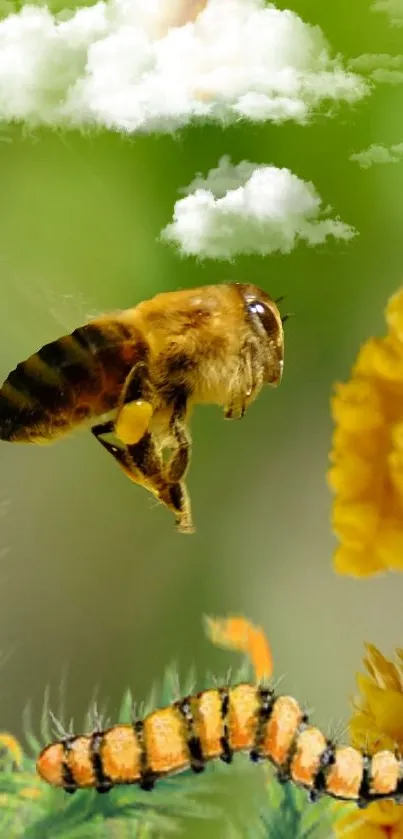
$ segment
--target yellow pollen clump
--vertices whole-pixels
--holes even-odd
[[[119,412],[115,427],[115,431],[120,440],[127,445],[135,445],[141,439],[148,428],[153,412],[153,406],[148,402],[144,400],[139,400],[124,405]]]

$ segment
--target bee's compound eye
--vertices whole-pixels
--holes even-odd
[[[273,335],[273,333],[277,333],[279,329],[278,321],[274,312],[271,308],[264,303],[258,300],[253,300],[248,305],[248,310],[251,315],[259,319],[265,331],[269,335]]]
[[[255,314],[261,317],[264,315],[266,310],[263,304],[259,302],[256,301],[250,304],[249,305],[249,310],[251,314]]]

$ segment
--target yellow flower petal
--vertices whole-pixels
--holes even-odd
[[[382,839],[400,839],[402,826],[403,814],[403,807],[395,804],[386,800],[385,802],[376,802],[372,804],[362,813],[356,810],[350,812],[344,815],[337,820],[335,825],[336,835],[340,837],[365,837],[382,836]]]
[[[358,578],[361,578],[384,572],[385,568],[380,559],[370,550],[364,548],[355,550],[343,544],[334,551],[333,562],[334,568],[337,574],[347,575]]]
[[[379,687],[400,691],[402,690],[402,683],[400,674],[396,666],[392,662],[385,658],[375,645],[368,643],[365,646],[368,656],[364,659],[364,663],[371,675],[375,677]]]
[[[28,788],[23,788],[20,793],[20,796],[29,800],[36,800],[41,797],[42,793],[40,789],[35,787],[26,787]]]
[[[399,693],[398,691],[384,690],[373,683],[369,678],[359,674],[357,680],[360,689],[365,695],[369,710],[374,720],[377,729],[393,739],[396,743],[403,742],[403,693]]]
[[[337,818],[334,828],[335,835],[338,837],[349,837],[355,835],[351,831],[364,823],[364,813],[355,809]],[[336,811],[340,808],[340,804],[336,801]]]
[[[376,463],[369,461],[353,452],[348,451],[346,454],[342,453],[334,456],[334,466],[328,471],[328,481],[331,488],[346,500],[351,500],[371,489],[377,477],[376,472]]]
[[[17,766],[20,767],[22,763],[23,757],[23,751],[21,746],[14,736],[6,732],[0,732],[0,749],[5,750],[12,758]]]
[[[382,455],[385,445],[385,432],[383,428],[379,428],[352,432],[344,428],[337,426],[334,430],[332,438],[332,450],[330,454],[331,463],[337,461],[343,453],[353,451],[356,455],[372,462],[376,458]]]
[[[352,377],[356,378],[360,377],[364,379],[370,379],[374,377],[376,361],[378,353],[379,339],[373,338],[369,338],[360,348],[358,352],[357,357],[352,369]]]
[[[390,479],[398,500],[403,507],[403,456],[401,452],[395,451],[389,454],[388,461],[389,473]]]
[[[400,837],[395,837],[390,835],[390,831],[385,830],[380,826],[371,824],[363,819],[363,815],[359,812],[353,814],[347,825],[345,819],[341,819],[336,822],[334,828],[335,836],[339,839],[400,839]]]
[[[386,322],[391,333],[403,346],[403,287],[389,299],[385,312]]]
[[[364,380],[353,380],[348,383],[335,385],[335,394],[332,400],[332,412],[334,420],[343,428],[352,432],[364,430],[366,431],[378,428],[384,423],[384,418],[381,401],[378,392],[371,382]]]
[[[353,375],[368,376],[385,380],[388,382],[400,383],[403,390],[403,347],[390,337],[380,338],[375,338],[369,339],[359,352],[356,363],[353,369]]]
[[[403,570],[403,521],[395,520],[387,520],[381,524],[376,539],[375,550],[376,554],[380,561],[388,568],[398,570]]]
[[[402,822],[403,816],[403,807],[397,805],[391,801],[379,801],[381,802],[376,802],[369,806],[365,814],[365,819],[372,824],[382,825],[386,827],[397,825]]]
[[[357,550],[374,541],[377,531],[379,523],[380,515],[379,511],[375,503],[363,502],[349,503],[342,500],[336,499],[333,506],[333,526],[336,532],[343,537],[343,543],[349,548]]]

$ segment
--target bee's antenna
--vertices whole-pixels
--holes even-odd
[[[288,313],[282,316],[281,315],[281,319],[283,324],[290,318],[295,316],[294,313]]]
[[[281,302],[285,299],[285,295],[283,295],[279,297],[274,300],[275,303],[277,304]]]

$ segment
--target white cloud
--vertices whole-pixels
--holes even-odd
[[[371,7],[374,12],[384,12],[388,14],[391,24],[395,26],[403,26],[403,0],[375,0]]]
[[[171,131],[196,119],[228,122],[240,119],[281,122],[290,118],[303,124],[322,102],[356,102],[369,91],[363,78],[344,69],[340,57],[331,58],[321,29],[304,23],[294,12],[279,10],[261,0],[170,0],[170,5],[164,0],[101,0],[92,6],[53,17],[46,7],[26,5],[19,12],[0,21],[0,120],[23,120],[32,125],[43,124],[83,126],[97,125],[126,132],[163,130]]]
[[[368,75],[372,81],[385,84],[399,84],[403,83],[403,55],[398,55],[394,56],[387,54],[364,54],[348,61],[348,67],[351,71]]]
[[[393,84],[391,85],[400,84],[403,82],[403,71],[389,70],[381,68],[373,71],[372,76],[373,81],[380,83],[387,84]]]
[[[297,244],[302,239],[309,245],[321,244],[330,236],[339,239],[349,240],[357,233],[354,229],[340,221],[326,217],[330,208],[323,210],[321,200],[312,183],[305,182],[285,168],[281,169],[268,165],[260,165],[244,161],[234,166],[228,157],[222,157],[217,168],[211,170],[205,179],[200,174],[183,191],[187,195],[175,203],[173,222],[162,231],[161,238],[177,245],[183,255],[195,255],[201,258],[231,259],[238,254],[256,254],[265,255],[275,252],[289,253]]]
[[[396,163],[403,159],[403,143],[388,147],[380,145],[372,145],[366,149],[350,156],[350,160],[357,162],[361,168],[367,169],[374,164],[379,164]]]

